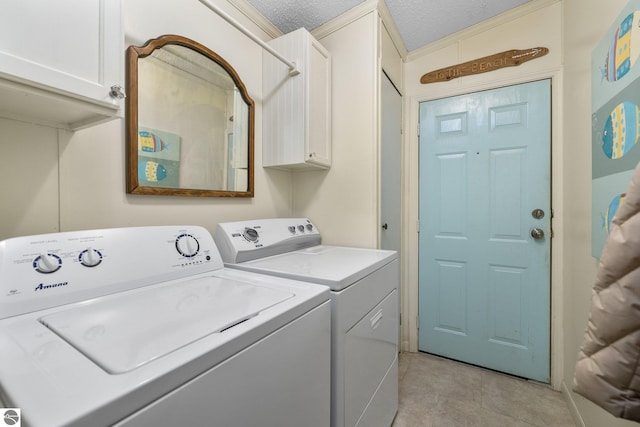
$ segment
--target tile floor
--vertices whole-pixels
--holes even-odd
[[[529,427],[533,426],[546,427],[575,427],[562,394],[551,389],[547,386],[423,353],[402,353],[400,357],[399,370],[399,410],[392,427]]]

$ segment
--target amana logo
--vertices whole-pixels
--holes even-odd
[[[67,282],[59,282],[61,283],[56,283],[48,285],[45,285],[42,283],[35,287],[34,291],[44,290],[52,288],[60,287],[65,286],[69,283]]]

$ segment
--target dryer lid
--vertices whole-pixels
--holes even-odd
[[[322,245],[316,246],[287,253],[236,264],[229,264],[236,268],[329,286],[332,291],[340,291],[367,276],[398,257],[396,251]]]
[[[295,294],[249,283],[208,276],[163,286],[146,287],[137,291],[113,295],[93,300],[73,308],[42,317],[39,321],[106,371],[113,374],[128,372],[213,333],[224,334],[226,330],[257,315],[262,311],[291,298]]]

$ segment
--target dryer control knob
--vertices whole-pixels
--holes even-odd
[[[94,267],[101,263],[102,259],[102,254],[98,251],[92,248],[88,248],[81,252],[78,259],[83,266],[90,267]]]
[[[177,251],[183,256],[188,257],[192,257],[196,255],[199,251],[199,243],[197,239],[193,236],[185,233],[178,236],[175,243]]]
[[[44,253],[39,256],[33,261],[33,266],[35,270],[41,273],[47,274],[52,273],[58,270],[62,267],[62,262],[61,258],[56,255]]]
[[[251,242],[255,242],[258,240],[259,236],[258,232],[253,228],[250,228],[246,227],[243,233],[243,237],[248,241]]]

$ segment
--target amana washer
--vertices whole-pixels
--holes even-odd
[[[325,427],[330,423],[330,301],[327,287],[225,268],[209,231],[197,226],[163,226],[67,232],[15,238],[0,242],[0,398],[5,406],[20,408],[25,426],[116,426]]]
[[[332,340],[331,427],[389,427],[396,415],[398,403],[398,335],[399,325],[398,302],[399,266],[397,252],[392,251],[321,245],[321,234],[308,218],[277,218],[218,224],[214,236],[226,266],[249,271],[321,284],[330,287],[332,306]]]

